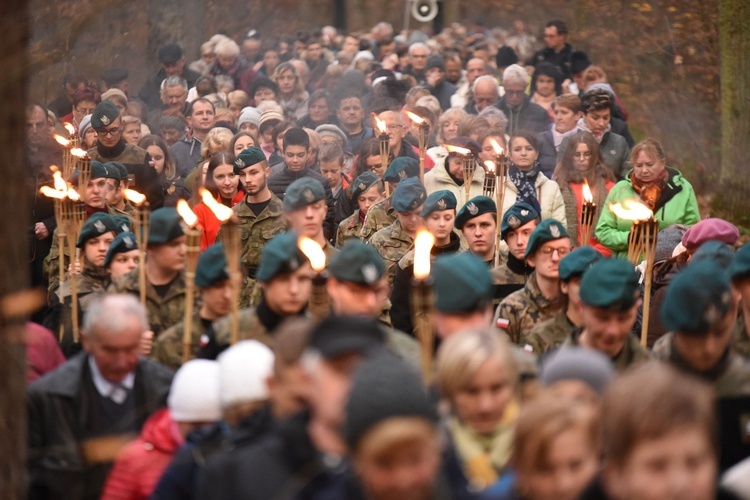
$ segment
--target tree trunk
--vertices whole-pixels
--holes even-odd
[[[0,164],[0,171],[3,181],[0,185],[0,213],[4,215],[0,230],[0,329],[0,498],[12,500],[24,498],[24,478],[26,447],[25,409],[25,353],[23,342],[24,323],[8,319],[7,297],[28,287],[27,221],[29,213],[16,207],[27,207],[25,183],[25,159],[23,151],[25,124],[25,109],[28,62],[27,51],[29,32],[26,0],[4,0],[0,5],[0,37],[4,49],[0,53],[0,97],[5,102],[0,108],[0,148],[3,152],[3,160]]]

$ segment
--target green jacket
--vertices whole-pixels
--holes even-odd
[[[536,325],[550,318],[562,308],[563,304],[562,298],[558,297],[551,300],[544,297],[538,286],[535,273],[532,273],[523,288],[512,293],[501,302],[497,310],[495,324],[501,319],[507,320],[508,324],[505,330],[514,344],[520,344],[524,335],[529,333]]]
[[[652,357],[648,350],[641,346],[639,341],[634,335],[630,334],[627,339],[623,348],[615,357],[611,359],[618,371],[621,372],[634,364],[647,361]],[[561,348],[573,346],[580,346],[580,335],[583,331],[583,327],[579,327],[570,333],[568,337],[563,343]]]
[[[654,216],[659,222],[659,230],[673,224],[682,224],[690,226],[700,221],[700,215],[696,196],[690,183],[677,170],[667,167],[668,173],[668,180],[667,185],[655,207]],[[612,204],[629,199],[639,199],[630,181],[631,171],[624,180],[619,181],[611,190],[605,202],[607,209],[603,209],[596,228],[596,236],[600,243],[614,252],[615,256],[623,257],[627,255],[628,237],[633,221],[618,218],[608,207]]]
[[[535,354],[540,355],[556,348],[560,346],[577,326],[571,322],[566,313],[566,309],[561,309],[552,318],[541,323],[536,326],[526,335],[522,339],[522,344],[530,346]]]
[[[369,243],[374,246],[385,262],[390,285],[392,285],[399,260],[413,247],[413,239],[404,232],[399,221],[395,220],[392,225],[383,228],[373,235]]]
[[[168,328],[158,337],[154,343],[151,357],[155,360],[175,371],[183,364],[183,354],[184,350],[183,345],[184,319],[183,320]],[[196,311],[193,316],[191,327],[191,351],[189,359],[194,359],[198,354],[202,346],[202,337],[206,335],[212,338],[214,337],[213,331],[208,332],[204,327],[198,312]]]
[[[363,241],[369,241],[374,234],[382,229],[391,225],[396,221],[397,217],[395,210],[391,206],[392,196],[371,206],[366,216],[361,229],[360,238]]]
[[[336,246],[339,248],[347,241],[351,239],[360,239],[360,236],[363,226],[359,216],[359,210],[356,211],[349,217],[341,221],[338,227],[336,238]]]

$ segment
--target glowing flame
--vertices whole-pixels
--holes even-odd
[[[70,145],[70,140],[67,139],[57,134],[54,134],[54,139],[62,146],[66,147]]]
[[[326,256],[320,245],[312,239],[303,236],[299,238],[298,243],[299,248],[307,257],[310,260],[313,270],[319,273],[325,269],[326,263]]]
[[[40,189],[40,193],[45,196],[50,198],[59,199],[61,200],[66,198],[67,194],[67,191],[60,191],[52,188],[48,186],[42,186]]]
[[[489,173],[494,173],[495,171],[495,164],[494,162],[487,160],[489,161],[485,161],[484,164],[486,166]]]
[[[74,148],[70,150],[71,154],[77,157],[82,158],[86,157],[87,153],[82,149],[78,148]]]
[[[649,208],[633,199],[625,200],[621,203],[614,203],[609,206],[610,210],[619,218],[630,220],[648,220],[653,216],[653,212]]]
[[[221,222],[225,222],[230,219],[233,214],[232,209],[216,201],[209,191],[202,187],[199,192],[203,202]]]
[[[145,202],[146,196],[143,194],[131,189],[125,189],[123,193],[126,198],[137,206],[139,206]]]
[[[419,280],[424,280],[429,276],[431,263],[431,250],[435,242],[435,238],[433,234],[426,230],[420,230],[416,236],[414,246],[414,277]]]
[[[494,138],[490,138],[490,142],[494,150],[496,155],[502,155],[504,152],[504,150]]]
[[[385,121],[380,119],[378,116],[373,113],[373,116],[375,120],[378,131],[382,134],[383,134],[387,133],[387,129]]]
[[[78,201],[80,200],[80,196],[77,191],[72,188],[69,188],[67,193],[67,197],[72,201]]]
[[[589,203],[593,203],[593,197],[588,183],[586,179],[584,179],[584,183],[582,189],[583,196],[585,201]]]
[[[462,155],[471,155],[472,153],[470,149],[449,145],[445,145],[446,150],[450,153],[456,153]]]
[[[54,189],[60,192],[65,193],[68,189],[67,183],[65,181],[62,177],[62,175],[57,167],[53,166],[50,167],[53,173]]]
[[[195,226],[198,221],[197,215],[191,210],[188,204],[184,199],[180,199],[178,202],[176,207],[177,211],[184,221],[187,226],[191,228]]]
[[[71,135],[76,133],[76,130],[74,126],[70,123],[69,122],[65,122],[63,125],[64,127]]]
[[[406,111],[406,115],[415,123],[420,125],[424,123],[425,123],[425,119],[409,111]]]

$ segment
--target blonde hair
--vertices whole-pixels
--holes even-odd
[[[139,118],[135,116],[129,115],[123,115],[121,119],[121,121],[123,128],[123,130],[126,125],[137,124],[139,127],[142,123],[142,120]]]
[[[304,98],[305,92],[304,86],[295,66],[289,62],[283,62],[275,68],[272,79],[278,86],[278,81],[282,73],[289,71],[291,71],[295,78],[295,85],[292,93],[294,98],[300,99]],[[281,91],[279,89],[279,97]]]
[[[452,107],[447,110],[442,114],[438,120],[437,133],[437,140],[438,144],[443,144],[446,140],[443,135],[442,129],[444,124],[448,121],[454,119],[458,119],[459,123],[465,119],[469,114],[460,107]]]
[[[436,424],[424,418],[413,417],[392,417],[380,422],[366,431],[356,444],[356,453],[386,457],[403,449],[406,445],[416,442],[434,442],[436,450],[439,454],[439,437]]]
[[[201,155],[203,159],[207,159],[214,154],[228,149],[231,141],[234,135],[229,128],[218,127],[210,130],[202,144],[201,149]]]

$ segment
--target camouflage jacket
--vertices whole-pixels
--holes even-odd
[[[257,340],[273,348],[273,338],[261,321],[258,315],[256,307],[241,309],[238,313],[238,340]],[[230,314],[215,321],[213,327],[216,337],[216,342],[221,346],[230,345],[231,339],[232,315]]]
[[[538,286],[535,273],[532,274],[522,289],[512,293],[501,302],[496,313],[495,324],[499,324],[497,320],[505,320],[509,323],[505,329],[512,342],[519,345],[522,338],[529,333],[538,324],[550,318],[562,308],[564,302],[561,297],[550,299],[545,298]]]
[[[497,267],[493,268],[491,272],[494,289],[493,296],[499,302],[514,292],[523,288],[534,269],[509,255],[505,262]]]
[[[571,332],[577,328],[568,317],[565,309],[561,309],[550,319],[536,325],[529,333],[522,338],[521,344],[529,346],[535,354],[540,355],[558,347],[567,339]]]
[[[106,288],[109,284],[109,273],[102,268],[86,262],[84,266],[82,272],[76,276],[76,283],[78,307],[78,321],[79,329],[82,325],[84,314],[88,309],[92,300],[99,295],[106,292]],[[54,332],[59,333],[60,343],[65,353],[68,346],[73,344],[72,290],[72,281],[68,278],[58,289],[55,295],[60,307],[52,307],[49,312],[58,317],[46,322],[48,327]]]
[[[129,218],[132,224],[135,217],[135,207],[127,200],[125,200],[125,207],[121,210],[111,206],[108,207],[110,215],[117,216],[124,216]]]
[[[183,358],[184,348],[183,344],[184,324],[184,320],[168,328],[158,337],[154,343],[151,355],[152,358],[175,371],[183,364]],[[201,349],[209,342],[215,339],[215,334],[212,327],[206,329],[198,311],[193,316],[191,327],[191,338],[190,359],[196,358]]]
[[[611,359],[618,371],[621,372],[634,364],[646,361],[650,359],[651,355],[647,349],[641,346],[640,342],[635,336],[630,334],[622,350],[615,357]],[[583,327],[579,327],[571,332],[569,336],[561,346],[561,348],[572,346],[580,346],[580,335],[583,331]]]
[[[750,358],[750,340],[744,319],[744,314],[740,311],[732,336],[732,346],[734,351],[746,358]]]
[[[389,284],[392,285],[395,275],[397,265],[399,261],[413,246],[413,239],[404,232],[399,221],[395,220],[391,226],[385,227],[373,235],[369,242],[374,246],[385,262],[389,279]]]
[[[356,212],[347,218],[341,221],[338,227],[336,238],[336,246],[339,248],[347,241],[351,239],[360,239],[361,230],[363,226],[359,216],[359,209]]]
[[[663,361],[668,362],[682,371],[702,379],[713,385],[717,397],[730,397],[744,395],[750,395],[750,361],[737,353],[730,346],[716,366],[705,373],[694,369],[687,362],[679,353],[674,345],[674,332],[669,332],[660,338],[655,344],[652,351],[654,357]]]
[[[396,221],[397,217],[395,210],[391,206],[392,196],[371,206],[366,216],[361,229],[360,238],[364,241],[368,241],[373,237],[375,233],[392,224]]]
[[[157,292],[153,285],[146,280],[146,308],[151,329],[157,338],[165,330],[183,320],[185,303],[186,286],[184,273],[180,273],[171,284],[163,299]],[[140,293],[138,267],[121,277],[107,288],[109,293],[129,293],[139,297]]]

